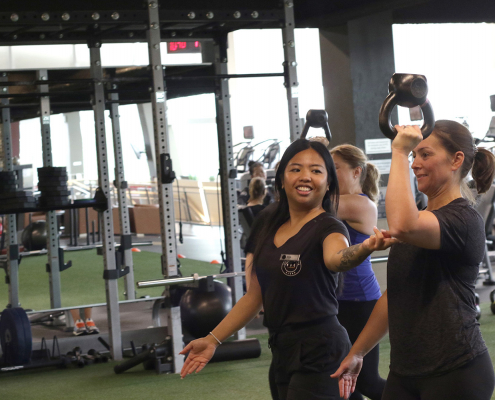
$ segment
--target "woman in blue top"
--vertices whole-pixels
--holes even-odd
[[[352,246],[361,243],[374,234],[373,229],[377,222],[377,210],[376,203],[379,192],[378,184],[380,179],[380,173],[374,165],[368,162],[367,157],[361,149],[351,145],[340,145],[330,150],[335,163],[340,192],[339,207],[337,215],[344,223],[348,230]],[[338,320],[345,327],[352,343],[354,343],[364,327],[377,301],[381,295],[380,288],[372,268],[370,256],[363,263],[345,273],[343,289],[338,297],[339,307]],[[381,400],[386,381],[380,377],[378,370],[379,352],[378,344],[364,359],[363,367],[358,379],[355,392],[351,395],[350,400],[363,400],[363,395],[373,400]]]

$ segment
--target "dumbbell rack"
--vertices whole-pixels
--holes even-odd
[[[12,82],[6,72],[0,75],[0,96],[3,127],[2,136],[4,169],[13,170],[10,137],[11,108],[15,119],[29,118],[30,109],[40,111],[44,141],[44,166],[49,165],[48,155],[49,119],[50,112],[64,112],[94,109],[99,185],[106,200],[88,200],[84,207],[89,205],[101,207],[103,233],[102,246],[104,263],[111,356],[116,360],[122,359],[122,349],[118,303],[117,280],[122,274],[116,264],[104,119],[104,110],[110,107],[114,131],[114,143],[119,142],[117,104],[132,104],[138,102],[152,102],[162,244],[162,275],[166,278],[177,277],[175,222],[172,184],[174,176],[167,130],[166,105],[168,84],[172,90],[175,84],[174,77],[167,74],[161,63],[160,45],[162,41],[183,41],[200,40],[202,44],[203,62],[211,65],[211,71],[199,70],[201,74],[189,73],[190,81],[179,76],[177,82],[186,82],[190,94],[201,82],[208,81],[209,91],[216,94],[217,119],[224,229],[228,267],[234,274],[241,271],[237,208],[235,190],[236,169],[233,163],[233,150],[228,79],[240,77],[227,74],[227,34],[233,30],[251,28],[281,28],[284,48],[284,72],[280,74],[253,74],[248,76],[283,76],[286,88],[291,142],[299,137],[302,128],[299,117],[295,52],[293,1],[256,0],[247,4],[239,0],[225,1],[215,0],[208,3],[209,9],[204,9],[204,4],[193,0],[185,0],[179,4],[159,4],[157,0],[144,1],[138,0],[121,2],[88,0],[83,4],[78,2],[75,10],[60,9],[57,2],[43,4],[43,11],[36,0],[27,0],[22,3],[22,11],[16,10],[18,3],[6,0],[0,13],[0,45],[75,44],[88,44],[90,55],[90,78],[75,80],[71,78],[52,80],[57,71],[41,70],[35,82]],[[124,98],[125,92],[119,89],[127,80],[104,76],[101,63],[100,50],[102,43],[127,43],[148,42],[149,64],[144,77],[133,78],[136,86],[143,85],[146,94],[137,101],[133,98]],[[20,303],[17,288],[18,248],[14,215],[7,215],[8,249],[9,299],[13,305]],[[173,371],[181,370],[183,357],[177,355],[182,348],[182,335],[179,306],[166,309],[173,356]],[[55,95],[52,85],[61,83],[76,84],[81,93],[89,93],[81,89],[82,83],[90,86],[91,101],[74,100],[73,94],[58,92],[59,96],[50,104],[51,96]],[[121,173],[117,170],[116,180],[120,203],[120,215],[124,236],[130,237],[130,230],[126,230],[125,182]],[[28,103],[33,98],[21,93],[8,94],[9,88],[18,85],[36,86],[38,102]],[[243,295],[240,275],[229,278],[235,304]],[[115,146],[116,167],[122,157],[120,146]],[[127,293],[132,292],[133,279],[128,279]],[[83,204],[76,202],[70,206],[57,208],[77,208]],[[35,211],[10,209],[8,213]],[[243,339],[246,331],[241,330],[236,338]],[[35,210],[52,211],[41,206]],[[170,294],[166,286],[164,296]],[[50,246],[55,246],[51,237]]]

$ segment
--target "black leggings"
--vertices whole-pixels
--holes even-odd
[[[380,377],[378,370],[379,356],[379,344],[364,357],[362,369],[357,380],[356,389],[349,399],[354,400],[363,400],[363,395],[372,400],[378,400],[382,399],[382,395],[385,387],[386,381]],[[338,318],[341,325],[345,327],[347,331],[352,344],[356,341],[359,335],[366,324],[372,312],[377,300],[371,301],[339,301],[339,309]]]
[[[494,389],[495,380],[492,362],[487,351],[466,364],[450,372],[439,376],[429,377],[402,377],[390,372],[388,378],[382,400],[490,400]]]

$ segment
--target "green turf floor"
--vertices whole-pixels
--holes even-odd
[[[103,257],[96,254],[96,250],[85,250],[74,252],[65,252],[65,258],[72,261],[73,266],[61,273],[62,299],[62,306],[66,307],[106,302],[103,275]],[[47,256],[38,256],[24,257],[21,262],[19,270],[19,294],[21,306],[26,309],[33,309],[38,310],[50,308],[49,287],[49,277],[45,267]],[[145,251],[145,247],[141,247],[142,252],[133,254],[135,281],[162,279],[160,260],[160,254]],[[194,273],[205,274],[211,274],[218,273],[221,266],[193,260],[181,259],[181,271],[185,277]],[[137,289],[137,297],[146,295],[159,296],[164,290],[159,287],[154,288]],[[0,283],[0,308],[8,304],[8,286]],[[119,288],[120,300],[125,300],[124,293],[124,280],[119,278]]]
[[[176,375],[157,375],[152,371],[145,371],[142,366],[138,366],[121,375],[113,374],[113,363],[92,365],[81,369],[69,368],[64,370],[46,369],[0,374],[0,400],[61,399],[80,399],[91,400],[107,399],[152,400],[156,399],[177,400],[224,400],[269,399],[267,376],[270,359],[270,352],[267,346],[267,335],[258,335],[262,348],[262,356],[256,359],[210,364],[201,373],[182,380]],[[101,302],[105,301],[102,274],[102,259],[94,250],[67,254],[75,266],[62,273],[62,303],[67,306]],[[48,284],[48,276],[43,265],[47,257],[32,257],[22,260],[20,271],[20,296],[23,307],[41,309],[49,307]],[[134,254],[135,280],[156,279],[161,277],[158,253],[143,252]],[[489,304],[482,304],[481,329],[493,359],[495,352],[495,316],[490,312]],[[202,274],[217,273],[219,266],[186,259],[183,263],[182,271],[185,276],[196,272]],[[390,347],[387,337],[380,344],[380,372],[383,377],[387,377]],[[138,296],[145,295],[155,296],[161,293],[160,287],[138,291]],[[7,285],[0,285],[0,304],[7,304]],[[119,282],[121,296],[123,300],[123,282]]]
[[[267,376],[271,356],[267,344],[267,334],[254,336],[260,340],[262,347],[262,354],[260,358],[254,359],[210,364],[199,374],[189,376],[182,381],[177,374],[157,375],[152,371],[145,371],[141,365],[119,375],[114,374],[113,367],[114,363],[90,365],[81,369],[71,368],[64,370],[47,369],[12,373],[0,375],[0,399],[11,400],[61,400],[74,399],[97,400],[102,399],[155,400],[233,400],[270,399]],[[492,356],[495,355],[495,316],[490,312],[488,304],[483,304],[482,309],[481,329]],[[380,372],[383,377],[387,377],[390,347],[387,337],[380,344]]]

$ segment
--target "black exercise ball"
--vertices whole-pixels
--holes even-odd
[[[47,245],[47,234],[46,221],[42,220],[31,222],[22,232],[21,239],[22,243],[26,250],[31,251],[46,249]]]
[[[193,337],[198,338],[208,335],[228,313],[232,308],[232,296],[230,287],[219,281],[214,281],[214,292],[208,292],[197,289],[189,289],[183,295],[180,302],[180,308],[182,323],[183,326]]]

